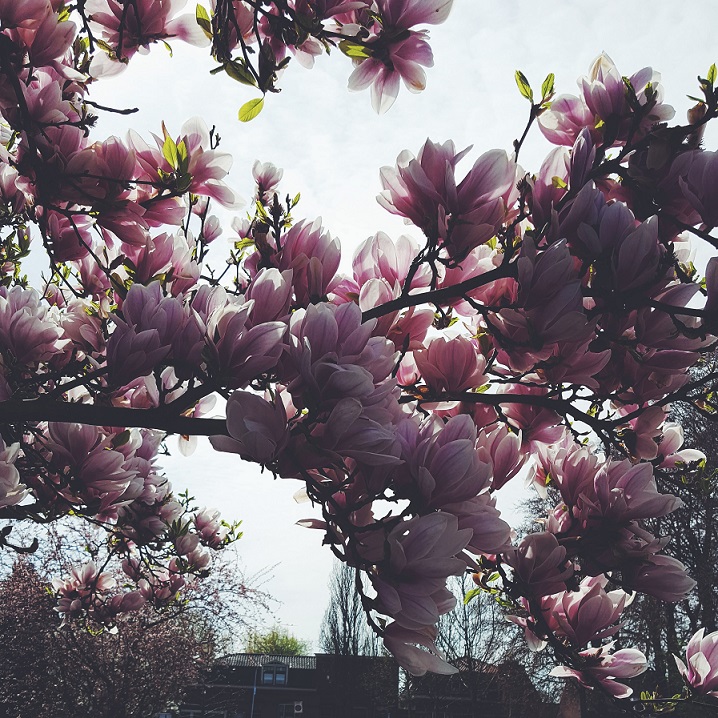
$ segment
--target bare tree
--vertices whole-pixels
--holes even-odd
[[[357,579],[355,570],[343,563],[336,561],[329,581],[330,596],[329,603],[323,619],[320,635],[320,648],[327,653],[346,656],[371,655],[379,655],[379,648],[377,638],[367,626],[366,616],[356,584]]]

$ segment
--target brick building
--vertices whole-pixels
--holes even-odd
[[[233,654],[219,659],[205,684],[192,689],[179,713],[180,718],[308,718],[395,718],[398,693],[398,666],[392,658],[318,654],[311,656],[290,656],[247,654]]]

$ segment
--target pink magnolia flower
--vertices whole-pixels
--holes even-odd
[[[409,219],[429,237],[442,239],[452,258],[464,258],[472,249],[489,240],[506,217],[508,207],[514,202],[517,165],[501,150],[489,151],[480,156],[470,171],[457,186],[454,174],[456,165],[469,149],[457,153],[451,141],[440,145],[427,140],[416,159],[407,151],[398,156],[396,169],[385,167],[380,171],[384,190],[376,199],[389,211]]]
[[[455,556],[470,542],[471,530],[459,529],[456,517],[440,511],[401,522],[386,537],[388,557],[370,577],[373,586],[377,593],[374,603],[376,610],[395,619],[396,623],[405,629],[416,630],[434,626],[439,616],[451,610],[455,604],[455,599],[445,585],[447,576],[460,574],[466,567],[465,562]]]
[[[108,574],[100,571],[94,562],[90,561],[84,565],[75,567],[71,570],[70,576],[66,579],[53,578],[52,585],[59,599],[55,610],[63,616],[77,616],[90,608],[98,596],[106,593],[116,585],[116,581]]]
[[[273,321],[285,321],[289,316],[293,290],[292,279],[292,270],[286,270],[282,272],[274,268],[266,268],[261,270],[256,274],[245,295],[246,299],[254,301],[254,305],[250,314],[249,321],[252,325]]]
[[[276,193],[278,187],[283,175],[283,170],[270,163],[262,163],[258,160],[253,164],[252,173],[257,186],[255,193],[255,199],[265,205],[269,205]]]
[[[706,635],[703,627],[691,637],[686,648],[686,663],[674,655],[678,669],[685,682],[695,693],[708,695],[718,698],[718,632],[713,632]]]
[[[164,296],[159,282],[154,282],[147,287],[136,283],[131,286],[122,304],[122,318],[116,315],[112,317],[116,326],[107,343],[107,360],[114,380],[120,384],[138,376],[146,375],[171,354],[175,356],[181,375],[191,375],[193,367],[198,365],[204,341],[201,323],[189,307],[184,307],[180,299]]]
[[[36,25],[43,20],[46,15],[52,10],[49,0],[28,0],[20,5],[14,0],[0,0],[0,21],[6,28],[27,27],[31,27]]]
[[[529,595],[538,597],[560,592],[565,590],[566,582],[574,573],[573,568],[567,564],[566,549],[560,545],[553,534],[546,532],[530,534],[523,539],[515,552],[511,552],[506,555],[506,563],[514,569],[514,579],[522,588]]]
[[[390,426],[384,426],[366,415],[361,402],[355,398],[348,397],[339,401],[332,410],[323,429],[312,433],[313,438],[317,439],[322,447],[335,452],[342,457],[348,457],[356,461],[359,465],[374,466],[396,465],[402,462],[399,443]]]
[[[60,23],[58,12],[53,12],[48,3],[44,15],[40,14],[35,16],[43,18],[30,26],[20,26],[16,31],[17,36],[28,49],[31,61],[36,68],[51,64],[55,60],[63,56],[71,45],[75,37],[77,29],[76,24],[66,19]]]
[[[65,215],[51,210],[44,214],[47,237],[55,259],[60,262],[75,261],[82,259],[88,255],[94,244],[91,232],[92,223],[88,217],[78,216],[71,219]]]
[[[551,104],[550,110],[541,114],[538,119],[539,128],[546,138],[554,144],[572,146],[584,129],[588,128],[591,132],[596,134],[594,127],[594,116],[583,101],[574,95],[562,94],[555,98]]]
[[[647,662],[643,653],[636,649],[622,649],[610,654],[614,643],[611,643],[596,649],[583,650],[580,654],[585,661],[585,665],[578,669],[562,666],[558,666],[551,671],[552,676],[577,679],[584,687],[593,689],[595,681],[599,683],[604,690],[615,698],[624,698],[630,696],[633,692],[630,687],[615,680],[617,678],[632,678],[646,671],[647,667]]]
[[[402,286],[407,278],[412,262],[420,250],[418,243],[410,236],[402,235],[394,242],[385,232],[380,232],[361,243],[355,252],[352,261],[353,277],[358,287],[362,287],[365,283],[372,279],[384,279],[391,288],[397,284]],[[431,268],[423,264],[412,277],[411,288],[415,289],[429,286],[431,281]]]
[[[228,527],[222,522],[220,512],[214,509],[204,508],[195,515],[194,520],[194,524],[202,543],[206,546],[213,548],[217,548],[223,544],[228,534]]]
[[[9,289],[0,286],[0,345],[3,353],[7,353],[22,365],[31,366],[39,362],[47,361],[52,357],[63,352],[68,342],[63,336],[63,332],[59,322],[59,315],[56,308],[51,308],[34,289],[24,289],[19,284]]]
[[[620,523],[638,519],[654,518],[664,516],[682,506],[683,502],[674,495],[658,491],[651,463],[643,463],[632,465],[629,460],[610,461],[600,467],[594,478],[592,487],[586,487],[577,502],[578,515],[594,518],[599,516],[612,522]]]
[[[662,437],[659,446],[659,455],[662,460],[660,464],[660,468],[680,468],[692,463],[703,461],[707,458],[704,453],[699,450],[693,449],[681,449],[684,442],[684,435],[682,427],[678,424],[671,422],[667,422],[663,427]]]
[[[283,246],[279,256],[279,267],[281,271],[292,270],[292,283],[296,297],[296,303],[300,306],[307,306],[320,300],[333,289],[341,255],[340,242],[322,229],[320,218],[310,224],[302,221],[292,226],[283,238]]]
[[[217,322],[210,325],[210,331],[216,332],[217,339],[215,344],[217,353],[219,371],[226,377],[232,387],[240,388],[246,386],[253,378],[275,366],[283,350],[282,340],[287,326],[280,322],[268,322],[246,329],[247,312],[252,309],[250,304],[246,310],[232,306],[215,318]]]
[[[605,587],[607,579],[601,576],[583,579],[577,591],[568,591],[542,599],[542,610],[551,628],[559,634],[568,638],[575,647],[583,647],[592,642],[614,635],[620,628],[618,622],[625,607],[630,602],[628,594],[621,590],[606,592]]]
[[[569,176],[570,154],[564,147],[556,147],[544,160],[532,188],[532,217],[534,225],[539,229],[543,227],[546,222],[550,220],[553,207],[561,200],[567,190]]]
[[[497,323],[508,342],[500,351],[500,358],[517,371],[525,371],[540,361],[546,361],[553,353],[555,348],[550,345],[557,342],[573,342],[580,346],[589,339],[592,329],[584,310],[581,286],[574,260],[564,240],[556,242],[543,251],[538,252],[531,241],[525,238],[518,263],[518,289],[515,300],[515,308],[502,309],[496,316]]]
[[[685,159],[682,164],[686,169],[679,178],[679,184],[684,196],[695,210],[699,213],[700,217],[705,224],[713,227],[718,225],[718,212],[715,207],[715,199],[718,195],[718,152],[702,151],[695,151],[690,153],[692,162],[686,167]]]
[[[290,320],[288,357],[282,366],[282,377],[288,387],[296,406],[330,406],[347,397],[357,398],[367,405],[384,396],[394,383],[390,376],[395,362],[394,345],[383,337],[372,337],[374,322],[362,323],[360,307],[353,303],[346,303],[339,306],[323,303],[294,312]]]
[[[449,504],[456,505],[473,499],[488,490],[491,478],[491,464],[483,459],[476,449],[477,430],[470,416],[460,415],[450,418],[446,424],[434,417],[425,421],[420,428],[412,421],[403,422],[397,430],[398,437],[402,445],[402,456],[406,462],[406,471],[395,480],[405,495],[421,501],[431,508],[442,508]]]
[[[192,177],[187,191],[197,195],[210,197],[231,210],[241,207],[243,200],[222,181],[228,174],[233,161],[232,155],[211,149],[210,135],[206,123],[200,117],[195,117],[183,123],[177,145],[184,142],[188,156],[187,173]]]
[[[71,480],[67,490],[62,492],[71,503],[85,503],[92,506],[100,513],[108,511],[119,502],[126,502],[133,497],[124,494],[137,479],[137,472],[126,467],[126,456],[119,451],[112,449],[112,436],[107,437],[96,427],[71,423],[48,423],[48,437],[45,447],[51,452],[51,464],[56,472],[63,473],[67,467],[70,471]]]
[[[393,28],[405,30],[420,24],[439,24],[445,21],[448,17],[453,4],[453,0],[376,0],[379,11],[386,25]]]
[[[616,290],[620,292],[626,292],[653,285],[662,278],[659,274],[659,265],[663,252],[658,236],[658,218],[654,216],[642,223],[632,232],[617,242],[613,255],[613,273]]]
[[[471,529],[472,537],[467,545],[467,549],[477,554],[492,555],[510,550],[511,545],[512,529],[501,517],[500,511],[496,507],[496,499],[487,492],[458,503],[450,503],[443,505],[442,510],[457,516],[459,529]]]
[[[209,41],[197,24],[193,15],[188,14],[175,18],[176,13],[185,5],[186,0],[139,0],[133,3],[131,12],[125,12],[124,3],[120,0],[87,0],[86,10],[94,27],[100,31],[104,40],[115,50],[120,58],[129,58],[140,48],[147,48],[151,43],[176,37],[191,44],[201,46],[207,45]],[[110,68],[106,60],[93,63],[92,74],[97,77],[103,72],[118,72],[125,66],[117,61],[114,68]],[[117,47],[122,36],[122,48]]]
[[[512,478],[518,474],[524,464],[526,457],[521,451],[521,435],[510,431],[505,424],[498,424],[490,430],[481,431],[478,438],[478,452],[482,459],[490,461],[492,468],[492,489],[499,489]]]
[[[209,437],[212,445],[216,450],[240,454],[245,459],[264,464],[271,463],[283,449],[288,439],[287,418],[282,400],[271,403],[257,395],[244,391],[235,391],[227,402],[227,427],[230,437],[218,436]]]
[[[647,67],[633,74],[629,79],[639,105],[650,105],[637,130],[631,126],[633,111],[626,98],[626,88],[622,76],[611,59],[604,53],[596,58],[589,69],[589,75],[579,79],[578,83],[582,96],[561,95],[552,102],[550,110],[539,116],[539,125],[544,135],[553,143],[567,145],[573,145],[581,131],[588,128],[596,141],[602,140],[605,132],[610,143],[619,144],[625,141],[630,131],[634,138],[643,136],[654,124],[673,118],[674,111],[671,106],[663,104],[663,90],[660,84],[660,74]],[[651,94],[650,100],[647,92],[649,85]]]
[[[372,106],[378,114],[384,114],[394,103],[402,80],[409,91],[416,93],[426,88],[426,76],[422,67],[433,67],[433,55],[424,31],[408,31],[407,37],[391,42],[385,50],[388,56],[386,60],[373,57],[356,61],[357,65],[349,78],[348,86],[351,91],[360,91],[371,87],[371,96]]]
[[[435,627],[428,627],[413,630],[402,627],[397,621],[388,624],[383,633],[383,642],[388,651],[395,657],[400,666],[413,675],[420,676],[428,672],[448,675],[456,673],[458,669],[446,662],[435,643],[437,632]]]
[[[20,482],[20,475],[15,464],[20,452],[20,443],[13,443],[8,446],[0,436],[0,507],[11,506],[15,505],[24,500],[28,493],[27,487]]]
[[[435,143],[427,139],[416,158],[408,151],[402,152],[397,159],[396,168],[383,167],[380,172],[383,191],[376,197],[379,204],[392,213],[407,218],[429,236],[438,234],[439,208],[444,206],[444,215],[449,213],[448,206],[456,201],[456,187],[454,175],[456,165],[470,148],[457,153],[453,141],[448,141],[443,144]]]
[[[507,215],[509,209],[518,195],[515,185],[519,174],[519,169],[514,161],[502,150],[490,150],[479,157],[469,172],[459,184],[457,188],[457,203],[455,208],[451,208],[452,215],[446,240],[447,248],[452,257],[462,258],[472,249],[491,239]]]
[[[641,591],[664,601],[674,603],[684,600],[697,584],[688,574],[685,565],[676,559],[667,555],[649,553],[643,560],[637,559],[622,567],[622,583],[627,589]]]
[[[414,359],[425,383],[432,393],[459,392],[480,387],[488,381],[485,374],[486,360],[473,341],[460,335],[453,338],[439,337],[430,341],[427,347],[414,352]]]

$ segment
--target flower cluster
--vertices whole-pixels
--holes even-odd
[[[166,434],[208,435],[214,448],[261,465],[278,477],[298,480],[322,514],[306,520],[342,560],[364,574],[362,606],[387,648],[412,673],[453,671],[436,646],[436,622],[455,605],[446,580],[467,571],[487,571],[534,647],[550,644],[562,664],[554,673],[624,698],[631,690],[618,679],[635,677],[647,665],[640,651],[613,647],[632,591],[680,602],[694,587],[682,564],[665,552],[670,538],[652,534],[644,523],[676,511],[680,499],[661,490],[657,471],[674,472],[703,458],[697,450],[683,449],[681,428],[667,420],[671,400],[696,401],[715,412],[710,376],[690,383],[688,370],[717,343],[718,265],[712,257],[702,278],[693,263],[692,235],[715,247],[717,157],[692,141],[697,125],[718,117],[713,81],[702,82],[703,109],[684,126],[665,127],[672,113],[650,68],[624,78],[607,56],[600,56],[580,83],[581,95],[553,97],[552,86],[530,112],[555,147],[534,176],[504,150],[487,151],[462,173],[463,150],[431,140],[381,171],[380,204],[415,227],[395,242],[381,231],[361,243],[344,273],[340,242],[316,220],[293,221],[298,196],[281,200],[282,171],[270,163],[254,163],[254,210],[231,224],[237,235],[223,273],[207,263],[208,246],[222,233],[213,205],[236,208],[239,197],[225,182],[232,161],[200,119],[146,141],[136,133],[96,141],[89,86],[156,42],[176,39],[209,44],[221,69],[238,81],[269,93],[291,53],[304,64],[335,44],[355,63],[349,86],[371,89],[376,110],[388,109],[402,80],[412,90],[422,89],[432,59],[423,25],[445,21],[452,0],[337,0],[249,3],[218,0],[189,17],[176,2],[89,0],[70,11],[57,1],[31,0],[20,15],[16,3],[0,2],[0,112],[4,128],[0,135],[0,410],[0,518],[50,521],[69,514],[105,525],[130,586],[116,586],[101,567],[89,563],[55,584],[61,614],[108,621],[147,602],[166,607],[235,535],[214,510],[198,510],[173,492],[156,461]],[[521,475],[548,501],[539,532],[516,538],[496,507],[496,491]],[[714,635],[696,634],[681,672],[695,692],[713,693]],[[33,234],[43,244],[53,271],[42,294],[25,286],[19,270]],[[221,419],[205,416],[218,396],[227,401]]]

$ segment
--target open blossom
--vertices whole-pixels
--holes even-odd
[[[100,571],[94,562],[90,561],[82,566],[75,567],[71,570],[70,575],[67,579],[60,579],[56,578],[52,580],[52,585],[59,599],[55,610],[63,616],[75,616],[91,607],[97,597],[105,594],[117,585],[115,579],[106,573]]]
[[[517,165],[501,150],[492,150],[481,155],[467,175],[457,184],[454,174],[456,165],[469,149],[456,153],[453,142],[438,144],[427,140],[416,158],[406,150],[398,156],[396,168],[384,167],[381,171],[381,178],[384,189],[377,199],[391,213],[406,217],[429,237],[441,238],[452,258],[462,259],[473,249],[491,239],[507,215],[508,207],[514,202]]]
[[[20,451],[20,443],[15,443],[8,446],[0,436],[0,507],[11,506],[18,504],[27,496],[27,487],[20,482],[20,475],[15,465],[17,459]]]
[[[426,76],[422,67],[433,67],[433,55],[426,38],[426,31],[415,31],[410,28],[422,24],[439,24],[447,18],[454,0],[378,0],[377,4],[382,20],[383,33],[363,45],[370,57],[355,58],[356,67],[349,79],[349,90],[361,90],[371,87],[372,106],[377,113],[384,113],[392,106],[397,96],[401,79],[409,91],[418,92],[426,87]]]
[[[686,663],[674,655],[678,669],[686,684],[696,693],[709,695],[718,698],[718,632],[713,632],[706,635],[703,627],[691,637],[686,648]]]
[[[126,466],[127,457],[123,453],[112,448],[112,436],[107,437],[96,427],[70,423],[49,423],[48,428],[48,439],[45,446],[51,453],[51,464],[56,471],[63,472],[65,468],[69,468],[72,478],[69,488],[62,492],[70,502],[98,503],[98,511],[108,511],[119,502],[128,502],[139,489],[139,478],[136,471]],[[125,495],[129,488],[131,493]]]
[[[20,364],[31,365],[37,362],[49,360],[53,355],[61,353],[68,342],[63,337],[63,332],[59,322],[59,316],[56,309],[50,307],[34,289],[24,289],[19,284],[9,289],[0,286],[0,350],[8,353]]]
[[[600,648],[583,650],[579,655],[585,660],[585,665],[579,669],[575,669],[564,666],[558,666],[551,671],[552,676],[567,678],[575,678],[585,687],[593,689],[596,682],[608,693],[616,698],[624,698],[630,696],[633,691],[630,687],[615,680],[617,678],[632,678],[646,671],[647,667],[646,657],[641,651],[634,649],[623,649],[610,653],[614,644],[610,643]]]
[[[596,140],[601,140],[604,134],[612,133],[608,136],[613,144],[620,144],[626,140],[630,133],[634,138],[643,136],[655,124],[672,118],[675,110],[669,105],[663,104],[663,89],[660,84],[660,74],[647,67],[631,75],[629,79],[639,105],[650,106],[638,127],[631,128],[631,117],[634,111],[627,99],[626,87],[622,75],[609,56],[602,52],[592,63],[588,75],[579,79],[580,96],[561,95],[553,101],[549,110],[539,116],[539,126],[544,135],[553,143],[572,146],[583,129],[588,128]]]
[[[401,463],[399,443],[390,427],[385,426],[365,415],[364,408],[358,399],[348,397],[338,402],[332,410],[323,428],[314,432],[312,436],[320,442],[323,448],[336,452],[339,456],[352,458],[360,465],[374,466],[393,465]]]
[[[296,406],[331,406],[346,397],[357,398],[367,405],[386,393],[385,379],[391,382],[389,378],[395,362],[394,345],[384,338],[371,336],[374,322],[361,322],[361,309],[355,303],[347,303],[337,306],[324,303],[310,306],[305,310],[297,310],[291,317],[289,331],[289,355],[283,367],[283,375]]]
[[[563,635],[570,640],[575,647],[583,647],[592,642],[614,635],[620,628],[618,622],[625,606],[630,602],[628,594],[621,590],[605,592],[607,580],[604,576],[587,578],[583,580],[576,591],[568,591],[542,599],[542,610],[550,627],[559,635]]]
[[[620,461],[611,461],[602,466],[596,474],[592,486],[586,486],[577,503],[579,515],[593,518],[600,516],[613,522],[625,522],[635,519],[654,518],[664,516],[682,506],[682,501],[673,495],[658,492],[651,463],[631,464],[628,460]]]
[[[212,357],[211,363],[216,366],[217,372],[226,379],[232,388],[244,388],[256,376],[274,367],[283,351],[284,346],[282,342],[287,327],[284,323],[275,321],[261,323],[252,326],[249,318],[256,301],[230,300],[222,289],[218,287],[217,291],[194,295],[193,307],[206,322],[208,336],[210,340],[209,347]],[[212,302],[205,309],[202,305],[205,300]]]
[[[420,249],[418,242],[414,238],[407,235],[402,235],[394,242],[385,232],[379,232],[360,244],[353,255],[352,266],[354,279],[358,287],[373,279],[384,279],[390,287],[396,284],[403,285],[408,276],[412,261]],[[431,269],[423,264],[412,277],[411,288],[429,287],[431,280]]]
[[[449,504],[456,505],[475,498],[489,489],[491,466],[489,462],[483,461],[476,449],[476,426],[468,415],[459,415],[452,418],[445,424],[436,418],[429,418],[419,427],[412,421],[403,422],[398,432],[402,447],[402,454],[406,462],[406,478],[397,478],[397,484],[409,492],[415,492],[426,505],[436,508],[441,508]]]
[[[414,359],[427,387],[433,392],[458,392],[482,386],[486,381],[485,371],[487,362],[474,342],[460,335],[450,339],[442,336],[430,341],[427,347],[414,352]]]
[[[390,622],[383,633],[383,641],[386,648],[395,658],[400,666],[413,675],[420,676],[428,672],[449,675],[455,673],[459,670],[445,661],[435,642],[437,634],[436,628],[432,627],[411,630],[403,627],[397,622]]]
[[[515,553],[507,553],[506,562],[514,569],[515,579],[530,596],[544,596],[565,590],[566,582],[574,573],[573,568],[567,564],[566,549],[560,545],[553,534],[546,532],[530,534],[521,541]]]
[[[466,567],[465,562],[455,556],[467,545],[471,537],[471,530],[459,529],[456,517],[447,513],[434,513],[400,522],[387,537],[388,558],[370,578],[377,595],[375,602],[376,610],[392,617],[398,625],[411,630],[433,627],[439,616],[451,610],[455,604],[455,599],[446,586],[446,578],[451,575],[459,575]]]
[[[145,48],[151,43],[176,38],[195,45],[206,45],[209,41],[197,24],[193,15],[188,14],[175,18],[176,13],[185,5],[186,0],[139,0],[133,4],[133,12],[125,12],[124,5],[120,0],[87,0],[86,10],[94,27],[99,29],[104,39],[112,49],[117,51],[119,58],[130,58],[139,48]],[[125,67],[123,63],[116,62],[112,65],[101,55],[96,55],[97,60],[92,66],[93,75],[118,72]],[[121,38],[123,47],[118,47]]]
[[[405,38],[390,43],[387,49],[389,60],[370,58],[361,60],[350,77],[348,85],[350,90],[360,91],[370,87],[372,106],[377,113],[383,114],[395,103],[401,80],[411,92],[419,92],[426,88],[426,76],[422,67],[433,67],[433,54],[427,41],[425,32],[409,31]]]
[[[275,195],[283,175],[283,170],[276,167],[272,162],[262,163],[258,160],[253,164],[252,172],[256,185],[255,198],[263,204],[269,205]]]
[[[336,273],[339,266],[341,251],[339,241],[322,228],[320,218],[311,223],[298,222],[286,234],[283,239],[283,245],[279,259],[279,267],[281,271],[291,270],[292,285],[295,292],[297,305],[304,306],[319,300],[331,291],[336,283]]]
[[[280,399],[271,403],[259,396],[245,391],[235,391],[227,402],[227,429],[231,437],[215,436],[210,439],[214,449],[240,454],[244,458],[264,464],[269,463],[276,459],[278,454],[285,446],[288,438],[287,418],[283,403]]]
[[[674,603],[684,600],[687,596],[696,586],[696,582],[688,575],[686,566],[675,558],[661,554],[649,553],[644,557],[628,563],[622,567],[622,581],[626,589],[634,590],[649,594],[663,601]]]

